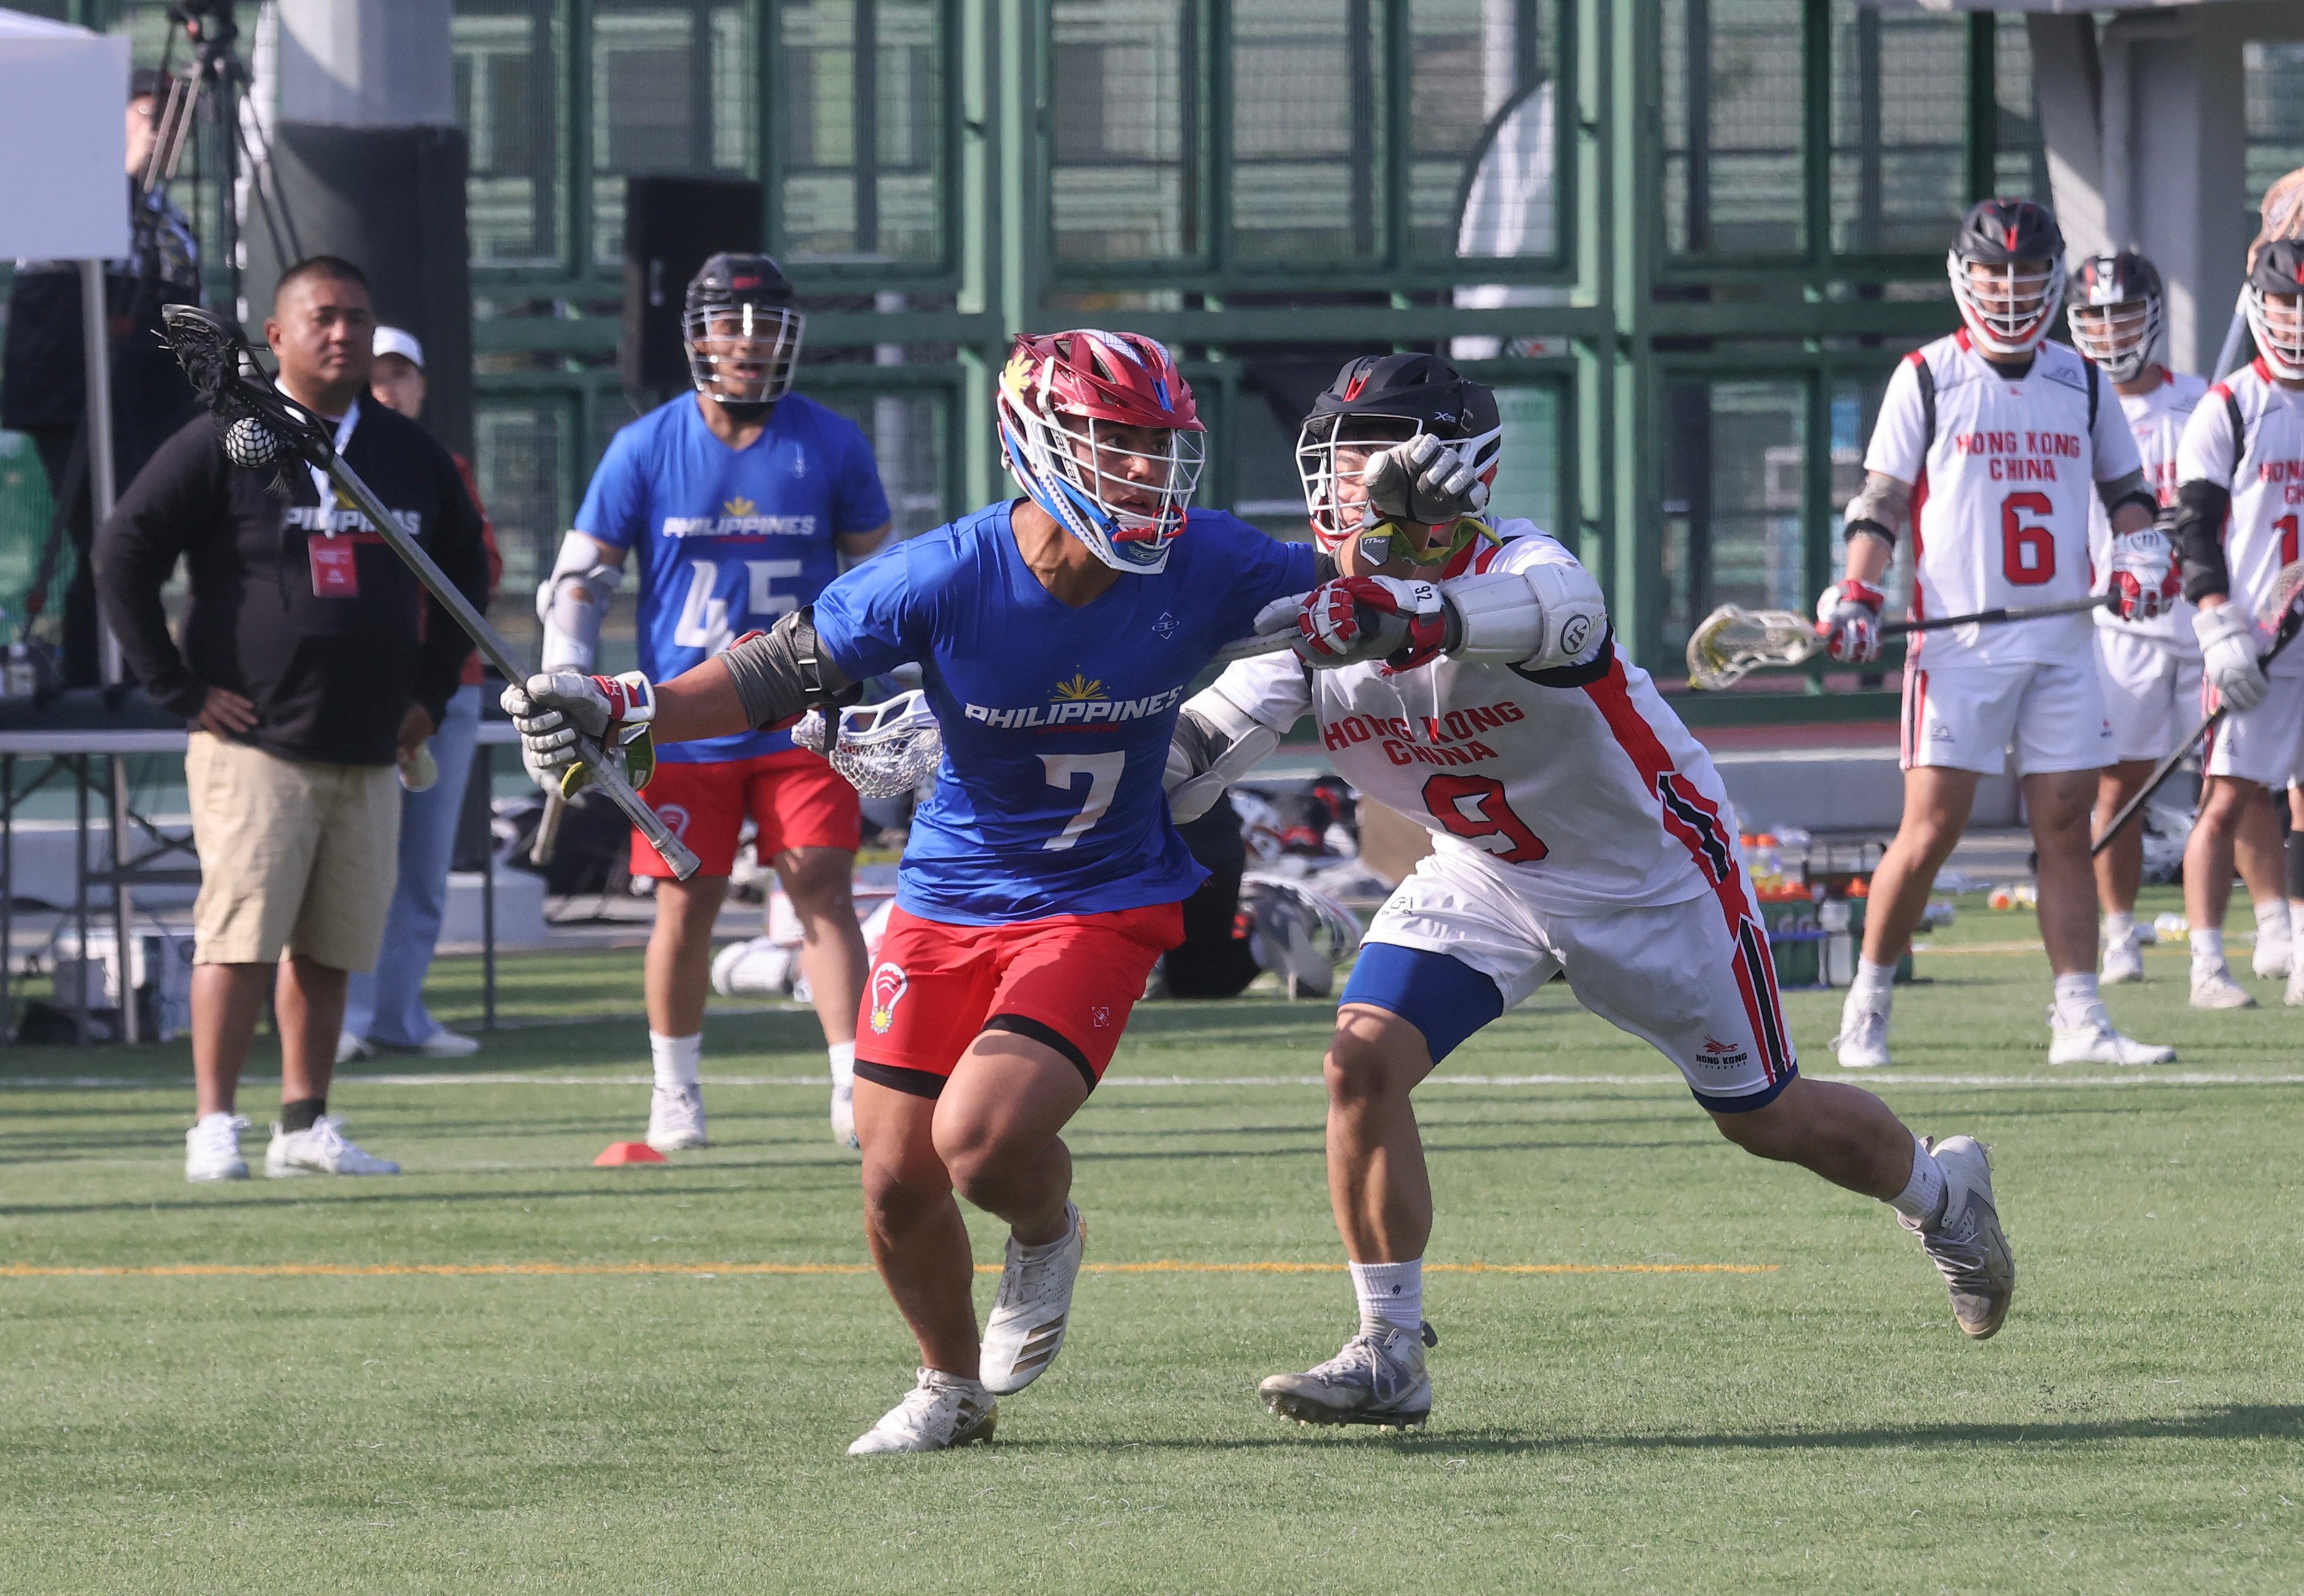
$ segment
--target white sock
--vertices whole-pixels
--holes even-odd
[[[832,1082],[835,1091],[853,1085],[856,1044],[851,1041],[847,1043],[828,1044],[827,1050]]]
[[[681,1037],[667,1037],[650,1029],[649,1042],[656,1087],[691,1088],[698,1086],[701,1051],[701,1034]]]
[[[1421,1325],[1421,1258],[1401,1262],[1363,1264],[1357,1262],[1349,1263],[1363,1330],[1394,1327],[1415,1330]]]
[[[1924,1225],[1934,1223],[1940,1216],[1947,1197],[1947,1186],[1944,1172],[1922,1140],[1916,1136],[1911,1173],[1904,1189],[1889,1202],[1892,1207],[1901,1214],[1920,1221]]]
[[[2107,949],[2130,947],[2136,944],[2139,936],[2133,912],[2106,912],[2103,917],[2102,943]]]
[[[2222,967],[2226,960],[2222,928],[2203,928],[2196,927],[2188,932],[2192,962],[2196,974]]]
[[[2100,1001],[2097,975],[2093,970],[2056,975],[2054,984],[2054,1005],[2058,1023],[2070,1026],[2079,1025],[2086,1017],[2088,1009]]]
[[[2291,921],[2289,903],[2284,898],[2254,905],[2259,947],[2268,941],[2287,942],[2291,936]]]
[[[1863,1001],[1869,1006],[1885,1011],[1892,1001],[1895,965],[1877,965],[1859,955],[1855,976],[1851,988],[1851,995]]]

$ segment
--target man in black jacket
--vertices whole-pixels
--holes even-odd
[[[283,1107],[267,1157],[267,1173],[391,1174],[399,1169],[355,1147],[325,1109],[350,971],[372,967],[394,880],[400,804],[394,767],[431,737],[473,645],[372,528],[316,471],[291,463],[279,477],[232,466],[205,416],[171,437],[127,490],[96,545],[98,594],[130,665],[152,698],[193,723],[185,765],[203,881],[196,913],[192,1018],[199,1119],[187,1138],[189,1179],[245,1178],[233,1096],[269,980],[283,1043]],[[375,320],[365,278],[349,261],[316,256],[282,275],[266,332],[285,393],[335,424],[341,454],[476,605],[487,601],[481,521],[450,455],[421,428],[367,398]],[[181,646],[170,634],[159,594],[181,556],[191,587]]]

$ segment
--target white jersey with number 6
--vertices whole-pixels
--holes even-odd
[[[1965,329],[1908,354],[1889,380],[1864,466],[1913,485],[1914,619],[2083,599],[2089,595],[2088,509],[2098,483],[2114,481],[2140,469],[2139,454],[2111,384],[2066,345],[2043,343],[2024,376],[2012,380],[1971,350]],[[1908,658],[1936,671],[1966,663],[2039,663],[2088,658],[2093,625],[2085,612],[2049,620],[1914,634]]]
[[[1481,856],[1548,909],[1574,916],[1683,902],[1707,892],[1742,891],[1732,813],[1709,756],[1664,702],[1646,674],[1604,639],[1588,663],[1527,676],[1506,665],[1442,660],[1398,674],[1376,663],[1310,671],[1287,653],[1233,664],[1213,689],[1256,721],[1283,733],[1309,712],[1337,772],[1363,793],[1427,828],[1442,852]],[[1575,562],[1566,548],[1524,520],[1504,524],[1504,542],[1466,550],[1444,575]]]
[[[2258,359],[2212,388],[2197,408],[2182,435],[2179,462],[2180,482],[2207,480],[2231,492],[2231,509],[2224,532],[2232,595],[2243,600],[2259,621],[2271,621],[2272,591],[2280,569],[2300,558],[2300,525],[2304,525],[2304,395],[2280,386]],[[2270,673],[2283,677],[2304,676],[2304,647],[2291,647],[2274,663]]]

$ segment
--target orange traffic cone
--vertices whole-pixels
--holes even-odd
[[[612,1167],[639,1164],[662,1164],[668,1161],[643,1142],[619,1142],[612,1144],[593,1161],[595,1167]]]

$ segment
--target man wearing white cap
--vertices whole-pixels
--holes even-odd
[[[376,970],[352,976],[338,1054],[339,1063],[373,1053],[380,1047],[414,1051],[438,1058],[465,1057],[479,1050],[478,1041],[441,1026],[427,1009],[421,996],[445,911],[447,880],[479,735],[482,664],[477,652],[468,659],[462,682],[428,748],[431,769],[419,758],[402,762],[403,795],[396,882]],[[419,418],[428,390],[420,341],[404,329],[379,325],[374,333],[370,392],[378,404],[412,419]],[[502,575],[502,561],[483,505],[481,521],[492,594]],[[481,502],[468,460],[453,457],[476,506]]]

